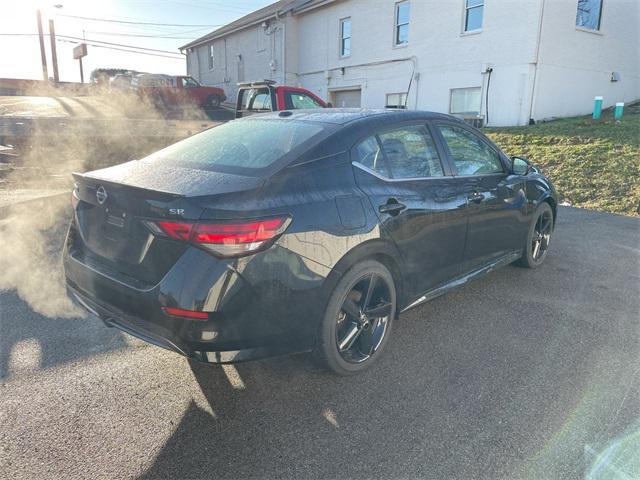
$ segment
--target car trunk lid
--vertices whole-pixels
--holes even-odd
[[[138,281],[154,284],[160,280],[188,247],[186,243],[156,236],[145,225],[144,221],[168,219],[186,221],[197,221],[204,211],[196,197],[209,197],[208,203],[214,202],[228,194],[261,187],[261,179],[235,175],[178,168],[158,167],[150,168],[142,162],[131,162],[122,165],[86,174],[75,174],[75,221],[82,252],[93,263],[98,262]]]

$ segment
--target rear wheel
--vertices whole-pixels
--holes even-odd
[[[547,255],[553,229],[554,218],[552,209],[548,203],[544,202],[538,208],[534,217],[528,233],[523,255],[517,263],[521,266],[528,268],[535,268],[541,265],[544,261]]]
[[[385,266],[375,260],[367,260],[351,268],[338,283],[330,297],[321,327],[319,344],[317,350],[319,357],[328,368],[341,375],[348,375],[356,373],[370,366],[380,355],[387,343],[396,311],[396,291],[392,275]]]
[[[207,99],[206,103],[206,107],[214,109],[219,107],[221,103],[221,99],[219,96],[215,95],[210,95]]]

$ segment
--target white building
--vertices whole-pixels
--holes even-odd
[[[603,96],[607,106],[640,98],[640,0],[280,0],[186,45],[188,73],[204,84],[222,86],[231,100],[235,99],[238,82],[271,79],[288,85],[305,87],[337,106],[381,107],[406,104],[407,108],[451,113],[471,118],[481,118],[490,125],[522,125],[539,120],[590,113],[594,96]]]

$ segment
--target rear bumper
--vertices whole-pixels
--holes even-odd
[[[310,351],[315,343],[315,334],[322,310],[321,293],[326,276],[301,268],[301,260],[288,250],[277,247],[248,258],[237,260],[220,260],[194,247],[187,250],[157,285],[140,285],[118,276],[117,272],[87,261],[72,248],[66,247],[64,258],[64,264],[68,293],[71,298],[106,324],[145,341],[198,361],[210,363],[234,363],[272,356]],[[161,312],[164,306],[209,312],[209,320],[193,320],[171,317]]]
[[[91,314],[99,318],[107,327],[114,328],[151,344],[179,354],[193,360],[204,363],[221,364],[227,364],[238,363],[281,355],[307,352],[311,350],[310,346],[305,347],[290,345],[267,345],[258,347],[234,350],[196,350],[194,345],[184,341],[169,330],[151,322],[147,322],[138,318],[99,304],[74,288],[67,285],[67,293],[72,300]]]

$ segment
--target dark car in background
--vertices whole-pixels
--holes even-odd
[[[203,363],[230,363],[287,353],[315,351],[328,367],[340,374],[356,373],[380,357],[400,313],[505,264],[517,262],[526,267],[537,267],[545,260],[555,223],[557,196],[549,180],[522,158],[509,158],[476,129],[448,115],[392,110],[343,110],[338,109],[271,113],[233,121],[179,142],[144,159],[85,174],[75,174],[74,217],[69,230],[63,259],[70,295],[107,324]]]

